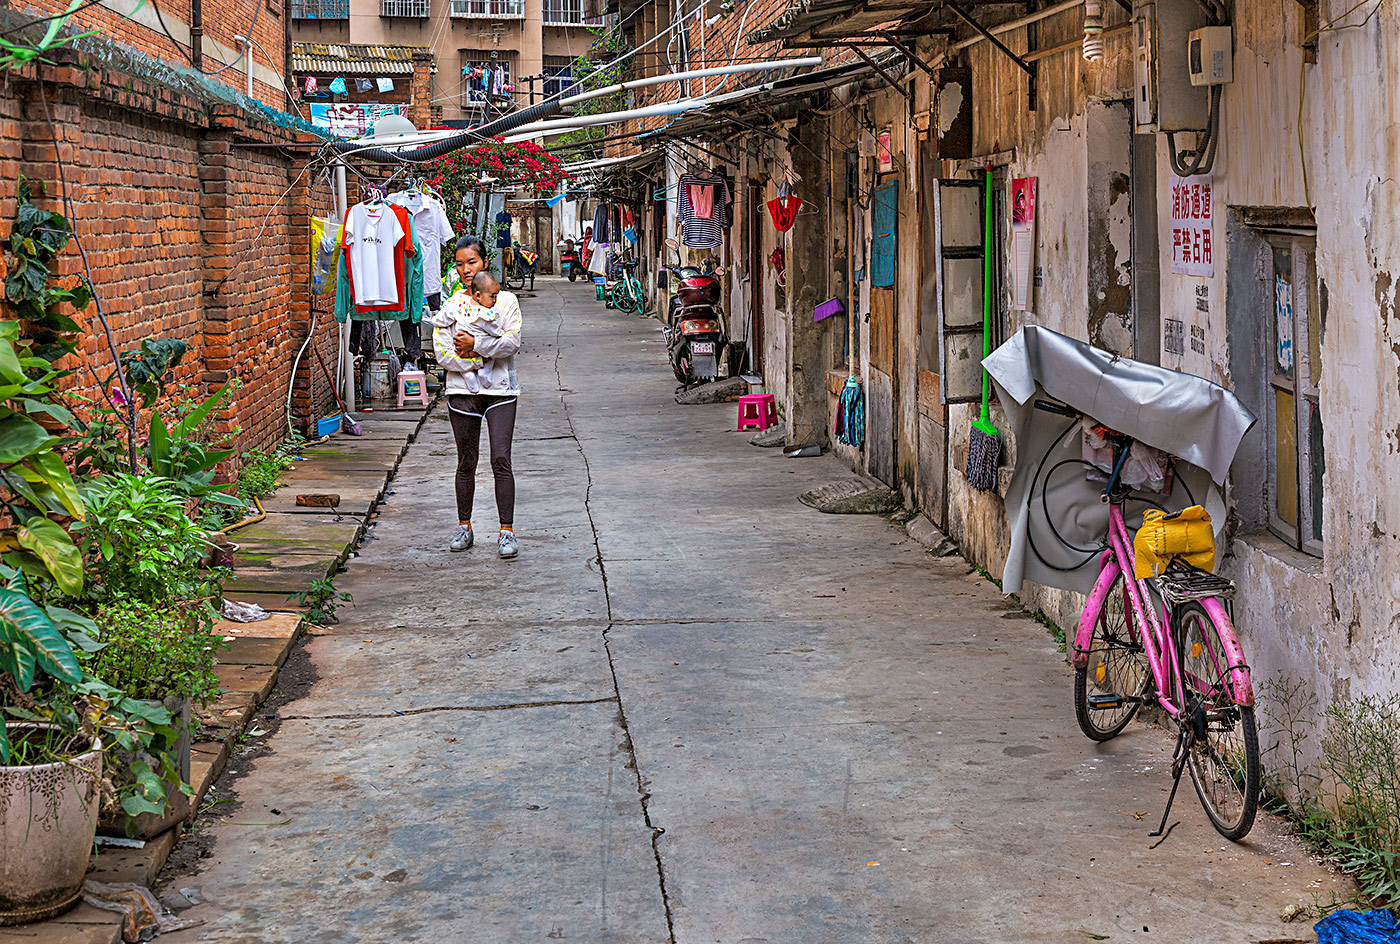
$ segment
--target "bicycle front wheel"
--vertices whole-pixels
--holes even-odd
[[[1235,704],[1230,667],[1218,627],[1200,604],[1192,601],[1178,609],[1174,634],[1177,652],[1176,695],[1183,712],[1182,724],[1194,727],[1194,737],[1188,760],[1190,776],[1203,808],[1217,831],[1230,841],[1239,841],[1251,830],[1257,810],[1261,773],[1257,731],[1253,708]]]
[[[1148,686],[1149,669],[1140,640],[1141,628],[1137,625],[1127,594],[1125,574],[1120,572],[1105,599],[1094,627],[1090,644],[1088,665],[1075,673],[1074,692],[1076,715],[1081,730],[1089,738],[1102,742],[1116,737],[1136,715]],[[1117,695],[1121,700],[1119,707],[1096,707],[1090,699]]]

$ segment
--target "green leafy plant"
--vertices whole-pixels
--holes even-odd
[[[287,599],[307,608],[306,619],[314,625],[325,625],[337,622],[336,614],[341,602],[353,603],[353,596],[348,592],[337,592],[332,577],[318,579],[312,582],[305,591],[289,595]]]
[[[80,654],[79,660],[89,672],[138,699],[164,700],[169,697],[188,699],[195,705],[206,705],[219,695],[219,682],[214,670],[222,640],[209,632],[210,623],[176,603],[157,604],[133,600],[118,600],[100,609],[95,618],[97,650]]]
[[[156,399],[165,395],[171,372],[179,365],[188,349],[187,343],[178,339],[159,338],[143,340],[139,349],[121,352],[120,364],[125,376],[142,399],[142,408],[149,408]]]
[[[240,498],[249,501],[262,498],[273,493],[278,487],[281,475],[294,461],[284,447],[269,453],[251,451],[243,454],[237,485],[237,493]]]
[[[92,288],[85,279],[80,278],[68,288],[50,286],[52,259],[68,245],[71,237],[71,227],[63,214],[39,208],[32,200],[32,188],[22,176],[18,187],[17,212],[9,238],[9,269],[5,285],[5,296],[20,318],[32,325],[34,353],[50,363],[73,351],[76,345],[73,335],[80,330],[79,325],[59,309],[66,304],[76,311],[86,308],[92,297]]]
[[[226,493],[214,482],[217,465],[233,455],[232,449],[212,449],[198,439],[196,433],[230,389],[225,385],[183,417],[173,428],[167,428],[165,421],[158,411],[152,411],[148,441],[148,466],[151,474],[169,479],[188,497],[224,505],[241,510],[246,505],[242,499]]]
[[[212,611],[211,599],[219,592],[218,573],[202,569],[201,563],[209,549],[208,535],[186,514],[186,498],[179,484],[164,477],[114,473],[96,478],[82,488],[88,509],[85,520],[73,524],[72,530],[79,534],[92,585],[87,598],[102,606],[122,598],[155,604],[182,602]]]
[[[86,0],[70,0],[69,5],[62,14],[47,18],[49,27],[35,45],[25,45],[0,37],[0,69],[11,69],[37,61],[53,63],[44,54],[83,38],[101,33],[102,28],[79,33],[59,36],[72,14],[85,4]],[[130,13],[124,14],[123,19],[132,16],[144,6],[145,0],[140,0]],[[35,21],[36,28],[44,19]]]
[[[1355,878],[1367,904],[1393,906],[1400,902],[1400,696],[1365,696],[1337,701],[1321,712],[1316,697],[1301,680],[1279,677],[1260,684],[1257,700],[1270,735],[1263,754],[1268,764],[1265,785],[1267,806],[1293,819],[1303,840],[1317,852],[1333,860]],[[1321,727],[1325,731],[1313,747],[1309,738]]]

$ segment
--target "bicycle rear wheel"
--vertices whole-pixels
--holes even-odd
[[[625,282],[619,282],[613,287],[612,296],[612,304],[616,309],[625,313],[633,313],[635,302],[628,290]]]
[[[1149,668],[1140,640],[1141,628],[1129,624],[1136,622],[1127,595],[1125,575],[1120,572],[1105,599],[1091,637],[1088,666],[1075,672],[1074,692],[1076,715],[1081,730],[1088,738],[1103,742],[1117,736],[1135,716],[1140,706],[1139,698],[1146,692],[1149,679]],[[1122,695],[1123,703],[1117,708],[1091,708],[1089,698],[1103,695]]]
[[[1174,631],[1177,653],[1176,692],[1178,705],[1184,706],[1182,723],[1195,727],[1195,738],[1187,761],[1193,785],[1204,809],[1219,834],[1232,841],[1239,841],[1251,830],[1257,810],[1261,772],[1257,731],[1253,708],[1234,704],[1231,673],[1217,626],[1200,604],[1193,601],[1182,606],[1177,612]]]

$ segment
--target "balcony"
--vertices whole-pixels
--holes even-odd
[[[524,7],[524,0],[450,0],[450,14],[451,18],[472,19],[523,19],[525,14]]]
[[[381,0],[381,17],[427,18],[429,14],[429,0]]]
[[[290,0],[290,14],[292,19],[303,20],[344,20],[349,18],[349,0]]]
[[[543,21],[545,26],[561,27],[578,26],[604,26],[607,18],[603,15],[587,15],[585,8],[592,5],[583,0],[544,0]]]

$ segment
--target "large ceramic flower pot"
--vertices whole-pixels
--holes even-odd
[[[102,757],[99,743],[94,740],[89,751],[64,761],[28,766],[0,767],[0,924],[16,924],[46,919],[67,910],[77,903],[89,859],[98,818]],[[43,726],[8,724],[12,738],[19,731]]]

